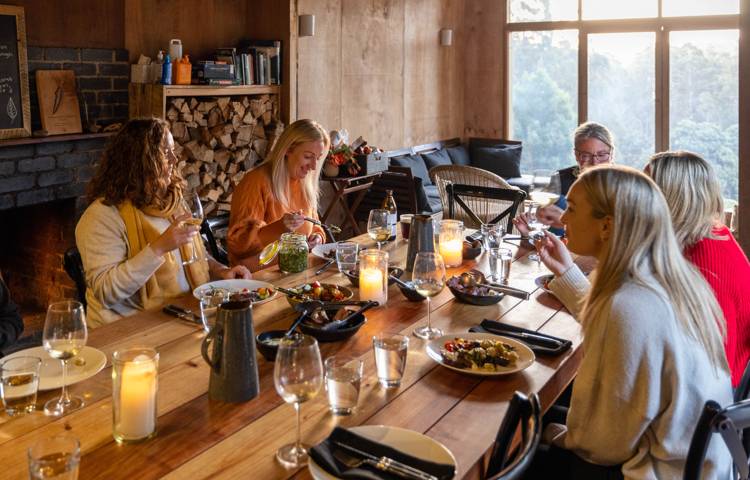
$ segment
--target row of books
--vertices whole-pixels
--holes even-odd
[[[220,48],[215,51],[215,62],[234,65],[233,74],[235,78],[203,78],[200,83],[215,85],[282,85],[281,73],[282,61],[280,41],[253,40],[241,43],[240,47]]]

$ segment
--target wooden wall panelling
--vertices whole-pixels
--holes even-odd
[[[124,0],[69,0],[61,1],[39,0],[4,0],[0,3],[25,7],[27,44],[31,46],[60,47],[124,48]]]
[[[465,36],[464,53],[464,87],[465,137],[472,136],[502,138],[504,125],[502,105],[503,94],[502,89],[502,56],[504,11],[506,2],[494,0],[469,0],[465,2],[464,32]]]

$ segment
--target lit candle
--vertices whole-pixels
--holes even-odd
[[[115,413],[113,418],[114,424],[114,438],[119,441],[130,441],[139,440],[150,437],[156,430],[157,404],[157,370],[158,354],[149,355],[148,350],[138,349],[124,352],[116,352],[114,360],[115,373],[113,374],[114,388],[113,393],[114,399],[113,406]]]
[[[360,271],[359,280],[360,300],[373,300],[379,302],[380,305],[384,305],[387,301],[387,290],[384,286],[384,281],[383,274],[379,269],[373,268],[369,268]]]
[[[446,266],[454,267],[461,265],[463,259],[462,254],[463,244],[461,240],[441,240],[439,244],[439,251],[444,260]]]

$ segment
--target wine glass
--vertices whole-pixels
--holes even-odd
[[[297,468],[307,463],[309,446],[301,444],[300,404],[315,397],[321,389],[323,382],[323,368],[318,343],[313,337],[299,334],[294,334],[281,340],[276,357],[274,367],[274,381],[275,387],[280,396],[288,403],[293,403],[297,418],[297,431],[296,442],[282,446],[276,453],[276,457],[282,465],[288,468]]]
[[[413,271],[413,284],[418,293],[427,298],[428,316],[427,325],[415,329],[413,333],[416,336],[423,339],[430,339],[442,336],[443,330],[431,326],[430,305],[430,298],[440,293],[445,286],[446,276],[444,261],[441,255],[433,252],[419,252],[416,256]]]
[[[377,244],[378,249],[381,249],[381,243],[386,241],[391,236],[391,231],[388,222],[388,218],[389,212],[384,209],[374,209],[370,211],[368,222],[368,234]]]
[[[181,205],[183,213],[190,214],[190,218],[185,219],[182,223],[200,227],[204,218],[203,208],[197,192],[193,191],[188,191],[183,194],[182,205]],[[203,260],[199,256],[192,242],[184,243],[180,248],[180,252],[183,259],[183,265],[187,265],[199,260]]]
[[[548,229],[549,225],[540,221],[537,214],[538,209],[544,207],[551,205],[558,201],[560,194],[560,190],[559,175],[552,171],[548,170],[535,170],[533,174],[532,184],[530,186],[530,201],[527,205],[527,212],[529,219],[528,225],[530,229],[529,236],[530,241],[534,244],[540,239],[544,237],[544,231]],[[529,259],[534,260],[540,263],[541,259],[537,253],[533,253],[529,255]]]
[[[46,415],[60,416],[83,406],[83,399],[76,396],[69,396],[66,385],[66,380],[68,361],[79,353],[85,345],[87,340],[87,329],[83,305],[76,301],[66,300],[50,304],[48,308],[43,333],[43,346],[50,356],[62,360],[62,392],[59,398],[48,401],[45,405],[45,411]]]

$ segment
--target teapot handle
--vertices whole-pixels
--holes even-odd
[[[206,362],[212,369],[217,370],[220,359],[212,360],[208,352],[209,346],[215,338],[219,330],[224,330],[219,322],[209,332],[203,340],[201,347],[201,354]]]

